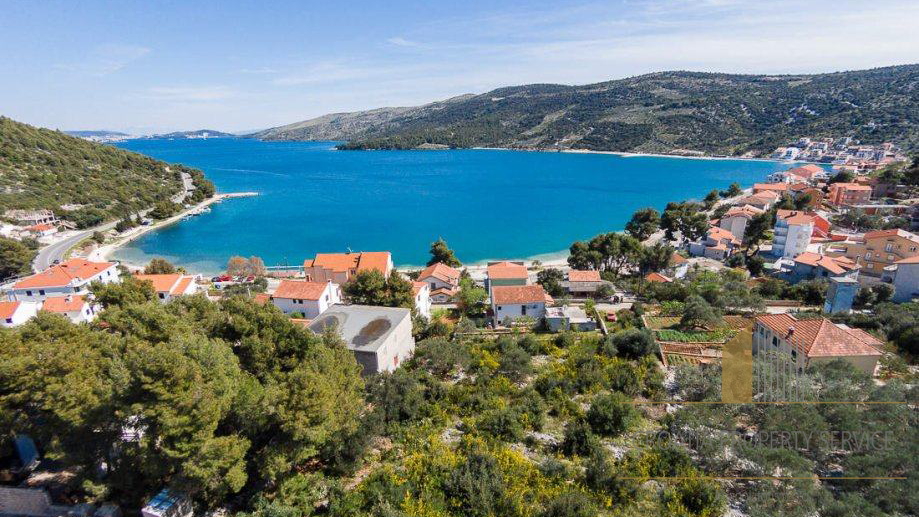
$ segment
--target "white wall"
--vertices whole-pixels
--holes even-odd
[[[721,219],[720,227],[729,231],[737,238],[742,240],[748,221],[746,217],[730,217]]]
[[[913,297],[919,297],[919,264],[897,264],[897,267],[893,283],[895,290],[892,300],[899,303],[911,301]]]
[[[531,317],[535,320],[541,319],[545,314],[545,303],[511,304],[499,305],[493,304],[493,310],[495,317],[495,325],[502,325],[505,319],[508,315],[513,321],[523,316]],[[526,309],[524,314],[524,306]]]
[[[22,302],[12,316],[7,320],[0,320],[0,327],[14,327],[23,324],[36,315],[39,309],[39,304],[34,302],[27,302]]]
[[[412,336],[412,322],[410,317],[406,317],[394,328],[383,344],[377,349],[376,356],[377,364],[375,373],[384,372],[390,372],[394,370],[411,357],[415,348],[415,342]]]
[[[86,295],[89,291],[89,285],[96,281],[103,283],[109,283],[120,282],[120,275],[115,265],[101,272],[95,276],[71,286],[40,288],[33,288],[13,289],[12,292],[16,300],[25,301],[34,301],[39,302],[51,297],[61,297],[74,294],[79,295]]]
[[[806,251],[811,239],[813,232],[813,224],[797,225],[786,225],[780,222],[776,223],[773,241],[773,255],[788,258],[793,258]],[[785,230],[783,234],[781,230]]]
[[[441,280],[432,276],[422,278],[418,278],[417,281],[427,283],[429,286],[431,291],[441,288],[445,288],[450,289],[454,288],[458,286]]]
[[[332,305],[341,303],[341,295],[340,288],[337,284],[327,283],[324,291],[318,300],[303,300],[284,298],[276,298],[272,297],[272,303],[286,314],[296,313],[298,312],[303,313],[305,318],[310,319],[314,319],[324,312]]]
[[[431,293],[430,285],[427,285],[420,289],[415,297],[415,305],[419,314],[426,318],[430,319],[431,315],[431,304],[430,291]]]

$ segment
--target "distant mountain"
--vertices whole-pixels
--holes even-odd
[[[71,136],[83,138],[90,137],[129,137],[129,134],[115,131],[97,130],[85,130],[81,131],[62,131],[66,134]]]
[[[8,209],[51,209],[58,216],[72,221],[81,227],[89,227],[104,221],[123,217],[153,206],[156,202],[169,200],[184,191],[182,173],[188,174],[196,187],[189,201],[201,200],[213,191],[213,187],[200,170],[164,162],[136,153],[74,137],[58,131],[38,128],[0,116],[0,217]]]
[[[236,138],[238,135],[207,129],[200,129],[202,130],[175,132],[153,135],[145,138],[156,139],[195,139],[218,138]]]
[[[539,84],[501,88],[481,95],[466,95],[417,107],[382,108],[368,111],[332,114],[260,132],[250,136],[268,140],[346,140],[343,149],[465,148],[479,146],[546,149],[577,149],[642,152],[670,152],[683,149],[730,155],[762,155],[787,142],[800,137],[851,136],[869,144],[891,141],[910,151],[919,150],[919,64],[856,71],[808,75],[740,75],[676,71],[656,73],[582,86]]]

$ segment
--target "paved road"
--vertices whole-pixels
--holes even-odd
[[[55,260],[62,260],[67,251],[76,244],[92,235],[93,231],[105,231],[115,227],[116,221],[98,226],[94,228],[78,232],[62,240],[49,245],[41,249],[36,256],[33,262],[33,269],[37,272],[43,271],[51,266]]]

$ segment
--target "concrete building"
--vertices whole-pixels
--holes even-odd
[[[823,309],[825,313],[849,312],[852,307],[854,299],[859,289],[859,283],[857,279],[844,276],[829,278],[829,284]]]
[[[815,223],[813,218],[802,213],[793,211],[784,217],[778,216],[774,227],[772,252],[773,256],[785,258],[792,258],[806,251],[813,235]]]
[[[183,493],[168,489],[163,489],[146,504],[141,510],[142,517],[192,517],[194,510],[191,499]]]
[[[912,257],[897,261],[893,265],[886,267],[882,280],[892,284],[895,290],[891,301],[900,303],[909,302],[919,297],[919,257]]]
[[[528,273],[523,261],[501,261],[488,263],[487,268],[486,289],[490,290],[496,286],[524,286],[528,284]]]
[[[426,282],[414,281],[416,282],[412,282],[413,288],[413,293],[415,305],[418,314],[428,319],[431,317],[431,285]]]
[[[753,336],[753,356],[766,352],[781,352],[790,357],[800,372],[812,364],[840,359],[848,361],[861,371],[872,374],[881,355],[882,342],[862,330],[836,324],[825,318],[807,319],[798,319],[789,314],[759,315],[755,321]]]
[[[545,317],[547,325],[551,331],[556,332],[565,330],[586,331],[592,331],[597,329],[597,322],[592,318],[580,307],[563,306],[561,307],[547,307]]]
[[[593,270],[569,270],[567,276],[567,280],[561,283],[562,287],[573,297],[592,297],[603,284],[610,284],[601,278],[599,271]]]
[[[304,272],[307,279],[314,282],[332,282],[340,285],[345,283],[354,275],[360,272],[374,270],[378,271],[385,277],[389,276],[393,268],[392,258],[390,252],[318,253],[313,259],[309,259],[304,262]]]
[[[871,186],[857,183],[834,183],[829,186],[829,192],[827,198],[827,202],[837,206],[843,206],[863,204],[867,204],[871,196],[872,190]]]
[[[741,240],[736,237],[729,231],[718,227],[713,227],[708,230],[706,238],[689,244],[689,253],[693,256],[702,256],[716,260],[726,260],[741,244]]]
[[[418,274],[417,281],[428,283],[432,293],[439,289],[455,290],[459,288],[459,283],[461,272],[457,269],[439,262],[427,267]]]
[[[553,300],[540,285],[518,285],[514,286],[494,286],[491,291],[491,303],[494,316],[494,324],[497,326],[509,321],[513,322],[523,317],[528,317],[538,321],[545,315],[547,304]]]
[[[39,308],[39,303],[28,301],[0,301],[0,327],[11,328],[23,324],[36,315]]]
[[[764,211],[769,209],[781,198],[780,194],[769,190],[765,190],[758,193],[742,198],[738,201],[738,205],[749,205]]]
[[[413,354],[415,343],[412,333],[411,311],[409,309],[355,305],[336,305],[323,313],[309,325],[309,329],[316,333],[322,333],[328,328],[335,328],[349,349],[353,352],[358,363],[362,366],[364,375],[393,371]]]
[[[270,302],[286,314],[297,313],[303,314],[305,318],[312,319],[317,317],[334,305],[342,302],[341,287],[329,281],[325,282],[316,282],[301,280],[282,280],[278,287],[270,297]]]
[[[459,289],[440,288],[431,292],[430,298],[432,303],[437,304],[444,304],[453,302],[455,297],[459,293]]]
[[[42,304],[41,310],[52,313],[64,315],[74,323],[92,322],[95,318],[97,313],[96,309],[89,301],[86,297],[77,295],[69,295],[64,297],[54,297],[46,299]]]
[[[860,237],[834,244],[832,248],[827,250],[827,254],[833,256],[844,256],[861,265],[863,274],[875,277],[882,276],[886,267],[907,258],[919,257],[919,236],[901,229],[892,229],[869,232]]]
[[[764,210],[748,205],[736,206],[729,209],[721,218],[719,222],[719,227],[728,231],[738,239],[742,241],[744,237],[746,227],[753,218],[764,213]]]
[[[47,298],[71,295],[86,295],[89,291],[89,285],[96,281],[107,283],[120,281],[119,273],[115,263],[109,262],[91,262],[84,259],[75,258],[53,266],[43,271],[20,280],[14,284],[11,292],[16,300],[41,302]]]
[[[192,295],[198,292],[198,287],[197,280],[201,277],[198,275],[184,275],[176,273],[174,274],[138,274],[134,275],[137,280],[142,281],[150,281],[158,299],[165,303],[177,297],[182,296]]]

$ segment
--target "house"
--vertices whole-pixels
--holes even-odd
[[[776,221],[783,220],[796,216],[801,215],[809,217],[813,225],[812,238],[820,238],[824,239],[829,237],[831,224],[826,218],[815,212],[811,211],[793,210],[780,209],[776,211]]]
[[[37,314],[39,306],[36,302],[24,301],[0,301],[0,327],[14,327],[23,324]]]
[[[317,253],[314,259],[307,259],[304,263],[304,272],[307,279],[316,282],[331,282],[340,285],[346,283],[354,275],[360,272],[375,270],[380,272],[385,277],[389,276],[393,268],[393,264],[390,252],[378,252]]]
[[[412,321],[410,309],[355,305],[336,305],[323,313],[309,325],[309,329],[316,333],[322,333],[328,328],[335,328],[349,349],[353,352],[358,363],[362,366],[364,375],[393,371],[403,362],[411,357],[415,347],[415,342],[412,336]]]
[[[597,326],[597,322],[592,318],[580,307],[564,306],[560,307],[547,307],[545,317],[547,325],[552,332],[558,332],[563,330],[588,331],[596,330]]]
[[[561,283],[562,287],[573,297],[589,297],[594,296],[600,286],[605,285],[610,283],[601,278],[599,271],[593,270],[569,270],[567,274],[567,280]]]
[[[81,258],[75,258],[53,266],[43,271],[20,280],[13,285],[11,292],[15,299],[22,301],[42,301],[47,298],[58,296],[66,296],[71,294],[84,295],[89,292],[89,285],[93,282],[98,281],[103,283],[120,282],[117,264],[110,262],[91,262]]]
[[[759,215],[763,214],[764,210],[747,205],[732,207],[722,216],[719,223],[719,227],[728,231],[740,240],[743,240],[746,227],[750,220]]]
[[[670,283],[674,280],[662,274],[655,272],[653,272],[648,274],[644,278],[645,281],[651,283]]]
[[[803,213],[794,211],[783,211],[782,215],[777,212],[776,221],[773,232],[772,255],[784,258],[792,258],[806,251],[814,232],[815,222],[814,218]]]
[[[46,223],[53,223],[58,220],[52,211],[44,209],[38,210],[16,210],[6,210],[3,214],[5,218],[15,221],[19,224],[28,226]]]
[[[893,284],[895,290],[891,301],[900,303],[909,302],[916,298],[919,298],[919,256],[916,256],[896,261],[893,265],[886,267],[882,280],[889,283]]]
[[[846,360],[865,373],[872,374],[881,355],[882,342],[862,330],[836,324],[825,318],[807,319],[797,319],[791,314],[779,314],[758,316],[755,321],[753,340],[753,355],[776,351],[787,354],[800,371],[813,364],[840,359]]]
[[[418,274],[417,281],[428,283],[432,293],[439,289],[455,290],[459,288],[459,283],[461,272],[457,269],[442,263],[438,262],[427,267]]]
[[[674,252],[671,257],[668,267],[664,271],[670,278],[681,278],[685,276],[689,268],[689,261],[678,253]]]
[[[96,308],[89,302],[85,296],[75,295],[69,295],[62,297],[54,297],[46,299],[42,304],[41,310],[52,313],[63,315],[75,323],[91,322],[96,316]]]
[[[198,292],[198,286],[197,281],[200,276],[188,275],[176,274],[139,274],[133,275],[138,281],[150,281],[158,299],[165,303],[176,297],[181,296],[192,295]]]
[[[303,314],[305,318],[310,319],[315,318],[324,312],[332,305],[341,303],[341,288],[330,281],[324,282],[317,282],[301,280],[281,280],[280,284],[270,297],[270,302],[286,314],[299,313]]]
[[[142,517],[192,517],[194,509],[191,499],[183,493],[167,489],[163,489],[146,504],[141,510]]]
[[[723,260],[729,257],[733,252],[737,248],[741,245],[741,241],[729,231],[719,227],[713,227],[708,230],[706,239],[689,243],[689,253],[694,256],[702,256],[717,260]]]
[[[26,228],[24,229],[33,236],[38,238],[52,235],[58,232],[58,228],[48,223],[40,223]]]
[[[738,202],[739,205],[748,205],[764,211],[769,209],[781,198],[780,194],[770,190],[765,190],[758,193],[753,194],[740,199]]]
[[[414,281],[412,282],[415,307],[419,314],[429,320],[431,316],[431,284],[427,282]]]
[[[523,261],[501,261],[488,263],[487,268],[486,288],[490,290],[495,286],[523,286],[528,284],[528,273]]]
[[[832,257],[811,252],[805,252],[797,256],[791,261],[783,262],[778,274],[790,283],[794,284],[805,280],[826,279],[833,277],[845,277],[857,279],[860,266],[853,261],[845,257]]]
[[[553,300],[540,285],[514,285],[510,286],[496,286],[491,289],[491,303],[494,316],[494,322],[496,326],[507,321],[514,321],[522,317],[527,317],[539,321],[545,314],[547,304]]]
[[[837,206],[843,206],[863,204],[868,204],[871,196],[872,190],[871,186],[857,183],[834,183],[829,186],[829,192],[827,196],[827,202]]]
[[[882,276],[886,267],[905,259],[919,256],[919,236],[901,229],[892,229],[868,232],[861,236],[835,244],[827,253],[834,256],[842,255],[861,265],[863,274],[875,277]]]
[[[459,288],[452,289],[444,288],[442,287],[432,291],[430,297],[432,303],[437,304],[443,304],[452,302],[457,294],[459,293]]]
[[[829,173],[823,168],[814,164],[808,164],[793,168],[786,171],[789,175],[803,178],[807,181],[812,182],[827,181],[829,178]]]
[[[829,278],[829,285],[827,291],[823,310],[827,313],[850,312],[856,295],[860,287],[858,280],[856,279],[843,276],[839,276]]]
[[[764,192],[771,192],[781,197],[782,194],[788,191],[789,185],[785,183],[755,183],[752,188],[752,193],[755,195]]]
[[[821,188],[813,187],[805,183],[797,183],[789,186],[789,193],[796,201],[804,196],[809,196],[809,200],[806,205],[811,208],[818,208],[822,206],[824,199],[824,193]]]

